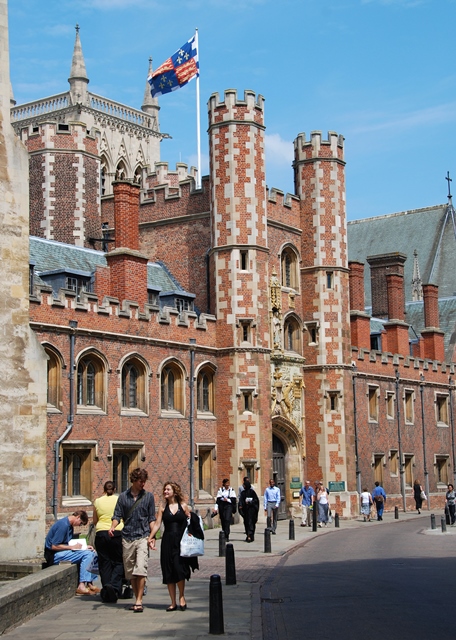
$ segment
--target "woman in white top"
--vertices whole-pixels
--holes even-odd
[[[318,506],[318,526],[322,527],[322,522],[325,527],[327,526],[329,511],[329,499],[328,493],[324,485],[320,481],[316,497]]]
[[[364,517],[364,522],[370,521],[370,515],[371,507],[373,503],[373,500],[371,495],[365,487],[362,492],[360,497],[361,503],[361,513]]]

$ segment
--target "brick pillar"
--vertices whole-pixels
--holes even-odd
[[[425,328],[422,332],[422,336],[424,343],[424,358],[435,360],[443,361],[445,357],[444,350],[444,332],[439,329],[438,287],[432,284],[427,284],[422,287],[423,291],[424,307],[424,314]]]
[[[389,321],[385,324],[387,348],[388,351],[396,354],[409,355],[410,351],[408,330],[410,326],[404,321],[405,315],[405,306],[404,279],[402,274],[396,273],[390,273],[386,275],[388,314]]]
[[[350,302],[350,314],[351,342],[352,346],[365,349],[370,349],[370,316],[365,313],[364,286],[364,263],[353,261],[349,263],[349,280]]]
[[[272,470],[272,427],[270,417],[270,393],[268,382],[271,378],[269,321],[268,308],[268,260],[264,142],[264,124],[263,97],[246,90],[242,100],[235,90],[226,90],[222,101],[218,94],[213,94],[208,102],[211,196],[211,214],[212,250],[210,258],[210,274],[212,289],[212,309],[217,318],[217,345],[222,348],[219,358],[217,376],[219,397],[223,407],[217,422],[217,461],[219,481],[225,476],[230,478],[233,485],[238,484],[242,475],[238,469],[243,460],[255,460],[259,471],[254,483],[260,487],[265,486]],[[246,394],[251,403],[251,411],[245,408]],[[256,394],[261,384],[261,393]]]
[[[138,251],[139,243],[139,186],[128,181],[118,181],[113,183],[114,201],[115,249],[105,255],[110,271],[110,295],[119,299],[121,302],[125,300],[135,302],[142,306],[147,303],[148,298],[147,289],[147,257]],[[105,278],[105,283],[109,280]]]
[[[305,345],[304,354],[307,362],[304,366],[306,389],[306,411],[307,477],[323,478],[327,481],[343,481],[347,490],[356,490],[352,426],[353,422],[349,414],[353,407],[350,375],[346,372],[351,364],[349,298],[349,283],[345,202],[345,166],[343,137],[331,131],[324,140],[320,131],[313,131],[309,140],[301,133],[294,141],[295,192],[301,199],[301,227],[303,231],[301,247],[302,262],[301,277],[304,320],[318,326],[318,341]],[[336,411],[327,411],[327,390],[338,393],[343,400]],[[350,496],[341,494],[341,513],[350,515]]]

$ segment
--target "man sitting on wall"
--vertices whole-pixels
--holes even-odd
[[[56,521],[49,530],[45,540],[45,549],[44,554],[48,565],[58,564],[64,561],[68,561],[79,566],[79,583],[75,594],[82,595],[94,595],[101,590],[93,585],[93,581],[98,576],[87,570],[95,554],[93,547],[89,546],[84,550],[82,542],[76,542],[70,545],[70,540],[73,540],[74,530],[74,526],[86,525],[88,521],[87,513],[81,509],[69,516]]]

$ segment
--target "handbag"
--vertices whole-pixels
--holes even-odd
[[[87,571],[93,574],[99,575],[99,572],[98,557],[97,553],[93,553],[93,556],[87,568]]]
[[[424,490],[422,490],[420,494],[420,498],[423,500],[427,500],[427,498],[426,494]]]
[[[188,527],[190,519],[188,519],[186,528],[183,534],[180,544],[180,557],[195,557],[204,555],[204,540],[191,535],[188,530],[190,528]],[[203,531],[203,523],[201,517],[199,516],[200,526]]]

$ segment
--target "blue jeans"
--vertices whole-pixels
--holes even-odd
[[[54,564],[58,564],[61,562],[68,561],[72,564],[79,564],[79,582],[91,582],[97,578],[97,574],[93,574],[86,570],[92,560],[95,552],[90,550],[62,550],[64,551],[59,551],[54,554]]]
[[[375,501],[377,513],[377,517],[380,518],[382,517],[384,508],[384,502],[378,502],[376,499]]]

